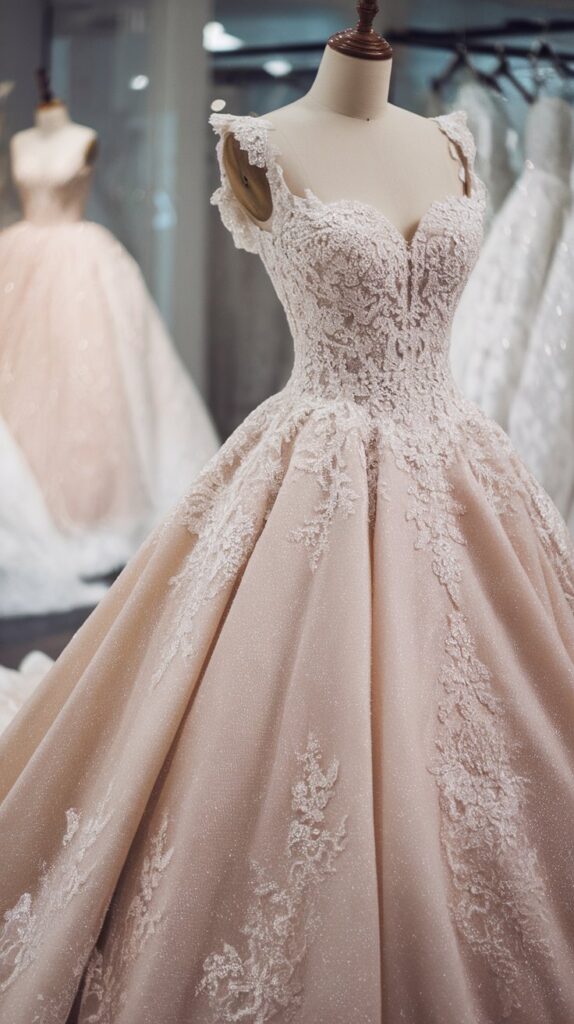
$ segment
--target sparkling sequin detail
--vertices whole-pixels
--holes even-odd
[[[477,656],[476,647],[464,616],[458,612],[450,614],[445,657],[439,680],[437,756],[431,770],[436,779],[440,795],[441,836],[453,884],[452,910],[455,922],[473,951],[484,959],[495,976],[504,1018],[520,1006],[516,986],[524,956],[539,957],[548,953],[543,937],[544,928],[537,928],[536,923],[544,920],[545,894],[536,853],[524,832],[523,823],[528,780],[520,775],[512,761],[513,746],[504,725],[504,703],[498,695],[490,672]]]
[[[309,733],[305,752],[297,756],[303,767],[302,777],[292,786],[292,806],[294,816],[289,826],[286,849],[288,863],[284,880],[280,882],[271,879],[263,866],[253,861],[251,901],[245,922],[239,929],[246,939],[247,951],[245,956],[231,944],[225,942],[222,953],[213,952],[204,960],[203,973],[195,994],[207,994],[214,1024],[264,1024],[280,1012],[285,1022],[293,1020],[301,1003],[303,988],[298,969],[320,924],[320,918],[316,904],[317,887],[335,870],[335,861],[344,848],[346,836],[345,817],[333,831],[325,825],[326,810],[334,792],[339,766],[335,759],[324,771],[321,766],[322,754],[317,737]]]

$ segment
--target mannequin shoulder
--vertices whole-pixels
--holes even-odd
[[[36,151],[35,140],[36,129],[30,128],[17,132],[11,137],[9,145],[10,160],[13,173],[18,174],[22,166],[29,161]]]
[[[230,131],[226,134],[223,145],[223,161],[227,177],[231,188],[236,198],[252,217],[257,221],[264,222],[271,217],[273,206],[271,192],[267,176],[267,168],[250,164],[248,153],[241,146],[234,134]]]
[[[394,130],[407,132],[421,143],[431,142],[441,137],[437,131],[436,120],[430,117],[425,117],[413,112],[389,103],[385,118]]]
[[[242,148],[232,132],[228,132],[223,147],[223,156],[225,169],[234,194],[255,220],[263,222],[268,220],[272,214],[273,204],[267,173],[267,167],[254,166],[250,163],[248,154]],[[282,167],[288,188],[298,194],[304,194],[304,176],[301,172],[296,149],[291,140],[297,131],[297,117],[294,111],[298,104],[294,103],[263,115],[263,119],[271,125],[273,149]]]
[[[10,140],[10,148],[13,153],[33,142],[35,133],[38,130],[34,128],[29,128],[17,132],[13,134]]]
[[[78,147],[83,152],[86,165],[90,165],[94,163],[98,153],[98,136],[96,131],[90,127],[74,124],[69,127],[75,129]]]
[[[441,180],[445,181],[448,188],[455,193],[461,190],[461,166],[465,169],[466,163],[462,150],[455,144],[436,118],[422,116],[393,105],[389,104],[390,115],[388,126],[391,130],[390,136],[400,144],[401,152],[408,153],[413,160],[424,160],[429,171],[441,176]]]

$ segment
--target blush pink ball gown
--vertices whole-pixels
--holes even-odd
[[[167,335],[135,261],[105,228],[81,219],[93,172],[83,161],[73,174],[32,176],[25,165],[14,168],[25,219],[0,232],[0,413],[35,477],[55,527],[68,542],[81,574],[103,574],[125,562],[152,528],[182,494],[218,447],[217,437],[201,399]]]
[[[574,1019],[574,558],[564,523],[495,424],[456,391],[448,367],[448,338],[453,309],[479,250],[484,192],[472,169],[473,144],[461,117],[456,113],[435,120],[460,157],[468,193],[432,203],[410,242],[376,209],[351,199],[325,204],[311,193],[296,198],[284,182],[268,121],[223,115],[211,118],[218,133],[233,132],[255,165],[266,166],[274,204],[270,230],[259,230],[234,198],[226,175],[214,199],[237,245],[261,256],[285,307],[295,341],[295,366],[289,384],[250,415],[208,466],[173,514],[151,536],[2,737],[0,1005],[2,1024],[267,1024],[571,1024]]]

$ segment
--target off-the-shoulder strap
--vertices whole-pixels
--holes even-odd
[[[231,133],[239,144],[240,148],[246,152],[250,163],[254,166],[266,169],[273,202],[273,219],[284,188],[282,172],[277,158],[278,154],[270,139],[273,126],[265,118],[227,114],[212,114],[209,119],[210,124],[218,135],[217,152],[221,181],[221,186],[212,194],[211,203],[218,206],[223,223],[231,233],[236,246],[255,253],[259,251],[262,229],[252,218],[234,194],[226,171],[224,159],[224,144],[226,136]]]
[[[453,155],[459,159],[460,165],[459,177],[464,182],[467,193],[484,200],[486,196],[486,190],[484,184],[478,176],[475,169],[476,147],[475,141],[467,123],[467,116],[465,110],[456,110],[435,118],[440,128],[448,138],[453,148]]]

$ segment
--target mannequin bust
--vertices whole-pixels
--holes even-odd
[[[367,2],[357,4],[361,19],[357,28],[331,37],[323,54],[316,79],[307,94],[290,104],[264,116],[274,129],[274,142],[279,152],[287,186],[296,194],[302,196],[308,188],[324,203],[345,199],[357,200],[378,209],[409,241],[429,206],[451,195],[462,195],[464,188],[459,176],[461,155],[456,153],[434,121],[404,110],[388,102],[393,53],[387,42],[371,30],[371,23],[378,6]],[[224,161],[230,183],[237,198],[260,225],[267,226],[272,214],[272,200],[264,168],[252,167],[232,134],[228,136],[224,146]],[[370,46],[351,46],[357,38]]]
[[[53,96],[46,71],[41,68],[37,75],[41,101],[35,111],[35,124],[32,128],[16,133],[11,140],[11,157],[14,179],[33,180],[48,179],[53,181],[64,180],[93,163],[97,154],[97,135],[93,129],[72,122],[65,104]]]

